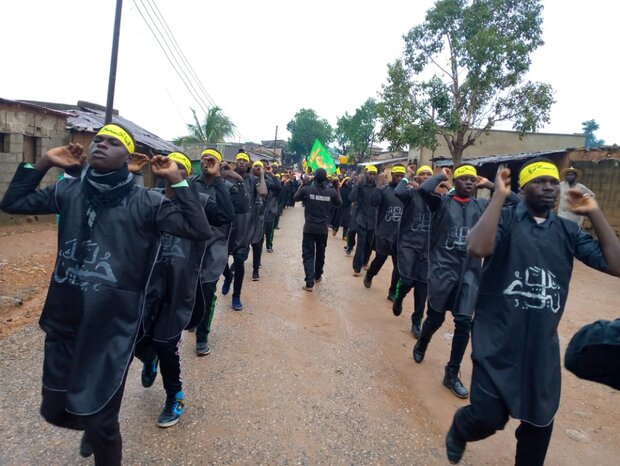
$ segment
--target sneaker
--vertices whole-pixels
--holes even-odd
[[[345,253],[345,254],[347,257],[351,256],[352,252],[352,249],[346,248]]]
[[[152,386],[157,376],[158,359],[156,355],[153,360],[149,362],[143,364],[143,367],[141,375],[141,382],[143,387],[147,388]]]
[[[269,253],[273,253],[273,248],[268,248],[265,250]]]
[[[420,363],[424,360],[426,349],[427,351],[428,346],[428,342],[423,343],[422,340],[418,339],[414,347],[413,352],[413,358],[416,363]]]
[[[396,316],[400,316],[402,312],[402,307],[403,301],[401,300],[394,300],[392,306],[393,315]]]
[[[458,376],[458,372],[446,367],[445,371],[445,375],[443,381],[443,385],[450,389],[454,395],[462,399],[468,398],[469,394],[468,390],[465,387]]]
[[[201,356],[207,355],[210,353],[210,349],[208,343],[206,340],[201,342],[196,342],[196,347],[195,349],[196,355]]]
[[[83,433],[80,443],[79,452],[80,456],[87,458],[93,455],[93,452],[91,444],[86,440],[86,435],[87,434]]]
[[[311,292],[313,291],[313,287],[311,286],[304,285],[303,284],[302,289],[306,291]]]
[[[231,274],[230,279],[226,278],[224,280],[222,287],[222,295],[226,295],[229,293],[233,280],[234,276],[235,275]]]
[[[413,336],[415,339],[419,339],[421,332],[421,325],[419,324],[413,323],[412,326],[411,332]]]
[[[258,271],[253,271],[252,276],[252,281],[258,281],[260,280],[260,276]]]
[[[371,288],[372,282],[372,277],[367,274],[366,274],[363,280],[363,283],[366,288]]]
[[[462,440],[455,430],[453,423],[447,434],[445,441],[446,449],[447,456],[450,464],[458,464],[463,456],[466,446],[466,442]]]
[[[179,391],[174,398],[167,398],[163,409],[158,419],[157,424],[158,426],[163,428],[175,425],[179,420],[185,409],[185,403],[183,391]]]
[[[361,274],[361,272],[359,271],[354,270],[353,272],[353,276],[355,277],[359,277]]]
[[[388,300],[392,302],[396,301],[395,300],[395,294],[391,292],[389,292],[387,297],[387,301]]]
[[[244,310],[243,309],[243,305],[241,302],[239,297],[233,297],[232,300],[232,306],[233,310],[238,311]]]
[[[319,277],[315,277],[314,282],[315,280],[315,283],[321,282],[322,280],[322,276],[317,276]]]

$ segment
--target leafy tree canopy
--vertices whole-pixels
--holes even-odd
[[[370,149],[376,137],[376,129],[378,118],[377,102],[370,97],[362,106],[358,108],[352,116],[345,112],[343,117],[338,118],[337,127],[335,133],[335,137],[341,148],[343,154],[347,154],[349,150],[360,155],[360,159],[370,155]]]
[[[311,109],[302,109],[297,112],[292,120],[287,125],[287,130],[291,133],[291,137],[288,142],[289,151],[294,153],[291,158],[286,160],[286,163],[298,163],[309,154],[315,139],[319,139],[324,145],[328,145],[333,139],[333,130],[327,120],[319,118],[316,112]]]
[[[187,125],[188,135],[177,138],[173,140],[174,145],[179,145],[197,143],[215,143],[224,142],[226,138],[234,136],[235,130],[235,126],[229,118],[225,115],[220,107],[215,106],[208,109],[208,111],[202,123],[199,120],[194,109],[191,109],[194,122]]]
[[[606,142],[602,139],[598,139],[594,133],[595,130],[596,132],[599,128],[599,124],[593,119],[582,122],[582,127],[585,137],[585,147],[588,148],[603,146]]]
[[[540,0],[438,0],[428,12],[423,23],[411,29],[405,36],[405,49],[403,58],[388,66],[388,80],[381,92],[382,101],[379,107],[382,125],[381,136],[389,141],[392,148],[413,147],[434,147],[436,135],[440,135],[446,142],[455,164],[460,162],[464,150],[474,144],[479,136],[499,122],[510,121],[515,129],[523,133],[537,130],[549,121],[549,112],[553,101],[553,90],[549,84],[523,81],[531,63],[530,54],[542,44],[542,5]]]

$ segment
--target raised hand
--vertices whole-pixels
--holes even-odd
[[[215,158],[211,157],[210,157],[206,159],[206,166],[204,170],[203,171],[207,174],[213,176],[217,176],[220,172],[220,163]]]
[[[155,155],[151,160],[151,168],[154,174],[155,175],[164,179],[170,184],[176,184],[183,180],[180,170],[175,162],[167,157],[160,155]]]
[[[386,175],[383,173],[381,173],[377,175],[376,184],[377,187],[381,187],[385,185],[387,182]]]
[[[412,165],[411,165],[407,168],[406,173],[406,178],[411,181],[412,180],[413,180],[415,176],[415,172]]]
[[[57,167],[65,170],[71,168],[80,167],[84,164],[86,157],[83,146],[78,143],[70,143],[69,145],[52,148],[37,162],[37,168],[46,170],[52,167]]]
[[[592,195],[582,193],[578,188],[573,188],[566,191],[567,207],[573,213],[580,215],[587,215],[593,211],[599,209],[598,204]]]
[[[452,174],[452,170],[450,168],[446,167],[445,167],[441,169],[441,173],[447,178],[445,179],[450,179]]]
[[[506,168],[497,171],[494,187],[488,189],[494,189],[496,194],[506,196],[510,195],[511,189],[511,174],[510,169]],[[485,179],[487,183],[491,183],[489,181]]]
[[[131,154],[128,164],[128,168],[130,172],[135,173],[140,172],[149,161],[149,156],[145,154],[139,153],[135,153]]]

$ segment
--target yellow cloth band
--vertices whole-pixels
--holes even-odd
[[[378,171],[376,166],[372,165],[368,165],[365,170],[368,173],[377,173]]]
[[[528,165],[521,170],[519,176],[519,186],[522,187],[529,182],[537,177],[546,176],[552,177],[558,181],[560,180],[558,168],[552,163],[542,161]]]
[[[107,124],[98,131],[97,135],[107,135],[113,137],[118,140],[126,147],[127,151],[131,154],[135,152],[135,144],[132,138],[124,129],[119,126],[112,124]]]
[[[245,153],[243,152],[236,154],[236,161],[243,160],[249,163],[251,161],[249,156]]]
[[[453,177],[454,179],[458,178],[462,176],[470,176],[477,177],[477,172],[475,168],[473,166],[469,165],[465,165],[458,168],[454,171]]]
[[[210,156],[215,157],[221,164],[222,160],[222,154],[218,151],[214,149],[206,149],[201,153],[201,157]]]
[[[392,166],[391,173],[394,174],[406,174],[406,168],[403,166],[394,166],[393,168]]]
[[[253,167],[259,166],[264,168],[264,166],[263,162],[259,161],[255,161],[253,164]]]
[[[173,152],[168,155],[168,158],[176,162],[181,164],[185,169],[186,170],[188,175],[191,173],[191,163],[188,157],[182,153],[178,152]]]
[[[426,171],[431,173],[432,175],[433,173],[433,168],[428,165],[421,165],[416,171],[416,176],[421,174],[421,173]]]

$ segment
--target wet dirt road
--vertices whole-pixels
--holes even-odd
[[[393,317],[386,294],[391,265],[387,263],[370,290],[363,287],[361,278],[351,276],[351,258],[345,257],[341,238],[329,236],[325,277],[312,294],[302,290],[301,239],[303,209],[287,209],[275,238],[273,254],[264,253],[260,282],[245,281],[242,298],[246,310],[237,313],[230,309],[230,297],[219,296],[210,344],[213,353],[203,358],[194,357],[194,333],[185,333],[182,345],[184,388],[188,408],[177,426],[162,430],[155,425],[165,397],[159,376],[151,389],[140,387],[140,363],[132,364],[121,413],[121,427],[124,443],[124,464],[283,464],[365,464],[424,465],[447,464],[442,441],[455,409],[465,404],[441,385],[443,366],[448,358],[452,325],[447,322],[434,338],[423,364],[414,364],[411,355],[413,343],[407,311],[399,318]],[[93,464],[77,455],[80,434],[46,425],[38,415],[43,334],[33,323],[0,340],[0,465],[49,464]],[[564,372],[562,404],[556,422],[547,465],[614,465],[620,456],[619,438],[620,392],[579,380]],[[617,280],[576,264],[569,302],[561,328],[562,347],[579,326],[598,318],[615,318]],[[510,422],[505,430],[490,439],[469,445],[462,465],[513,464],[515,420]],[[468,356],[461,374],[468,385],[472,368]],[[40,234],[54,236],[53,229]]]

